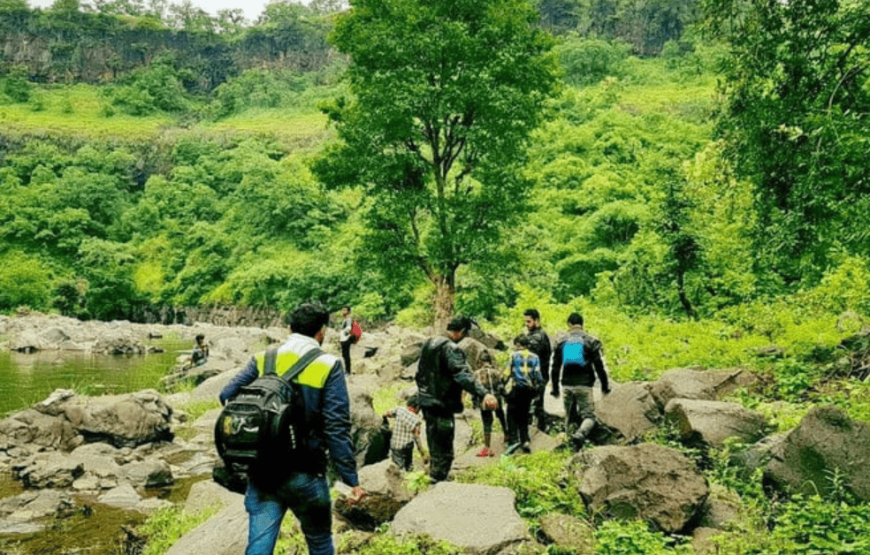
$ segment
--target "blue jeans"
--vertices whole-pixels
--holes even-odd
[[[299,521],[308,546],[309,555],[334,555],[334,549],[331,532],[332,512],[328,482],[324,476],[301,473],[294,473],[273,493],[263,493],[249,482],[244,501],[245,508],[249,515],[249,527],[248,544],[244,555],[272,555],[286,511],[291,510]]]

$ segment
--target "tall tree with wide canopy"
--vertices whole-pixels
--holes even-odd
[[[723,90],[727,103],[719,127],[720,135],[728,140],[739,177],[750,178],[757,188],[756,206],[761,228],[756,234],[763,272],[771,270],[787,283],[815,282],[841,251],[870,258],[870,228],[866,224],[870,203],[870,4],[866,0],[704,0],[706,29],[729,42],[733,55],[727,65]]]
[[[341,98],[326,109],[341,138],[313,166],[323,183],[334,186],[361,186],[365,192],[367,256],[379,269],[396,277],[422,272],[435,288],[435,321],[442,321],[453,312],[457,271],[463,265],[490,259],[498,249],[500,234],[521,215],[531,184],[519,175],[529,134],[543,119],[546,99],[554,94],[559,79],[550,36],[536,26],[538,15],[528,0],[356,0],[337,20],[331,39],[338,49],[350,57],[349,80],[352,98]]]

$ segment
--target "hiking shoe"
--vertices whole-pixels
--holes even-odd
[[[578,431],[578,432],[574,433],[571,438],[573,446],[575,451],[581,450],[585,444],[586,438],[584,434]]]
[[[494,452],[490,449],[484,447],[475,455],[478,457],[489,457],[494,456]]]
[[[505,450],[505,454],[507,455],[511,455],[521,448],[522,444],[518,442],[511,445]]]

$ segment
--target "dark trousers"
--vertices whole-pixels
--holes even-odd
[[[351,361],[350,350],[353,343],[352,339],[348,340],[340,343],[341,347],[341,351],[344,364],[344,369],[346,374],[351,374]]]
[[[504,410],[503,409],[501,397],[498,397],[498,407],[494,410],[486,410],[482,408],[480,409],[481,419],[483,426],[483,430],[485,434],[491,434],[494,421],[494,414],[501,426],[503,433],[507,435],[507,430]]]
[[[391,448],[390,452],[390,456],[393,462],[403,470],[408,471],[412,470],[414,444],[411,443],[400,449],[395,449]]]
[[[423,413],[426,425],[427,442],[430,456],[430,478],[435,482],[446,480],[449,474],[454,457],[454,451],[453,446],[455,434],[455,422],[453,414],[446,414],[440,411],[428,410],[424,408]]]
[[[516,389],[512,394],[511,398],[507,400],[508,444],[524,443],[530,441],[529,432],[530,408],[536,393],[532,390]]]

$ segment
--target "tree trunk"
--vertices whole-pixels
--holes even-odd
[[[433,303],[434,325],[437,331],[444,330],[452,317],[453,313],[455,298],[455,287],[453,281],[450,276],[439,276],[433,280],[435,288],[432,301]]]

